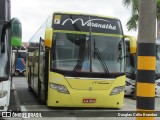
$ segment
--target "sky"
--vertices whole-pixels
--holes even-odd
[[[137,31],[130,31],[132,32],[127,31],[127,29],[126,24],[130,16],[130,9],[125,8],[122,4],[122,0],[11,0],[11,16],[12,18],[15,17],[19,19],[21,21],[22,25],[22,41],[25,42],[29,41],[29,40],[32,36],[44,22],[47,18],[50,15],[54,12],[56,11],[67,12],[76,12],[92,14],[110,16],[112,16],[120,19],[122,24],[123,30],[125,35],[131,35],[137,37]]]

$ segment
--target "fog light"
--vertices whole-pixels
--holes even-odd
[[[0,110],[3,110],[4,108],[4,106],[0,106]]]

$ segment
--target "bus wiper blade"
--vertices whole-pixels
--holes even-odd
[[[78,64],[74,67],[73,71],[79,71],[79,73],[82,69],[82,66],[79,61]]]
[[[106,74],[107,72],[109,75],[109,71],[107,66],[101,54],[102,53],[100,53],[98,48],[94,48],[96,49],[94,51],[97,56],[97,57],[100,62],[102,67]]]

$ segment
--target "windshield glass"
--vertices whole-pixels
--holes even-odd
[[[129,50],[130,52],[129,47],[129,42],[125,42],[126,44],[126,57],[127,55],[126,60],[126,73],[132,74],[136,74],[136,68],[137,60],[137,56],[135,54],[131,55],[130,54]],[[156,74],[160,74],[160,45],[156,45]]]
[[[126,72],[130,74],[136,74],[136,62],[137,64],[136,60],[137,62],[136,58],[137,59],[136,55],[130,55],[130,57],[127,57],[127,61],[126,59],[127,64],[126,68]]]
[[[16,57],[19,58],[26,58],[26,51],[23,51],[19,50],[17,51],[13,51]]]
[[[157,45],[157,48],[156,53],[157,51],[156,58],[156,74],[160,74],[160,45]]]
[[[62,33],[57,33],[53,36],[55,36],[51,53],[51,68],[55,69],[71,71],[86,72],[110,73],[113,73],[124,72],[124,60],[122,59],[124,55],[123,45],[122,38],[120,37],[93,35],[80,34]]]
[[[136,74],[136,68],[137,58],[136,54],[130,54],[130,52],[129,41],[125,41],[126,47],[126,73],[131,74]]]
[[[8,38],[7,33],[8,35],[7,31],[6,34],[2,32],[5,32],[3,31],[2,30],[2,25],[0,25],[0,37],[1,35],[0,42],[0,80],[6,80],[9,75],[8,66],[9,68],[9,57],[8,59],[9,53],[9,47],[7,41],[8,43],[7,38],[8,40],[7,36]]]

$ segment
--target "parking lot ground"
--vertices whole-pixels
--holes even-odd
[[[13,80],[13,85],[15,88],[13,87],[13,89],[11,93],[11,98],[9,110],[10,111],[14,112],[19,110],[19,106],[22,113],[32,113],[34,112],[41,113],[41,116],[38,118],[31,117],[29,118],[24,117],[22,118],[2,118],[5,120],[45,120],[91,120],[135,120],[136,118],[133,114],[135,114],[136,106],[136,100],[133,100],[132,97],[125,97],[124,102],[122,109],[94,109],[72,108],[56,108],[48,107],[45,105],[43,105],[39,104],[34,93],[28,91],[27,82],[25,78],[26,77],[15,77]],[[159,97],[156,97],[155,102],[155,109],[156,111],[160,111],[160,99]],[[155,117],[155,120],[160,120],[160,112],[158,117]],[[134,117],[125,117],[125,115],[127,116],[127,114],[132,114],[132,116]],[[18,99],[18,104],[16,99]],[[16,97],[14,96],[17,95]]]

